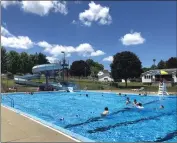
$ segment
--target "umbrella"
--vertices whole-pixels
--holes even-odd
[[[163,75],[168,75],[168,72],[164,71],[165,70],[160,70],[160,74]]]

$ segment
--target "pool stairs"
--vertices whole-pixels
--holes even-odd
[[[166,88],[166,84],[163,82],[159,84],[158,96],[159,95],[169,95]]]

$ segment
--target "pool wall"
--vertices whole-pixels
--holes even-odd
[[[61,127],[55,125],[51,123],[45,121],[41,119],[26,113],[21,111],[17,109],[12,108],[8,106],[4,105],[1,102],[1,106],[2,106],[16,113],[25,117],[38,123],[44,126],[49,128],[50,129],[55,130],[55,131],[60,133],[67,137],[72,139],[76,141],[77,142],[95,142],[95,141],[82,136],[78,134],[72,132]]]

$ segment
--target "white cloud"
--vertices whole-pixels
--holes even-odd
[[[89,9],[79,14],[79,19],[83,24],[87,26],[91,26],[92,22],[97,22],[102,25],[108,25],[112,23],[112,18],[110,14],[109,13],[109,7],[104,7],[99,4],[95,4],[93,1],[89,3]]]
[[[73,19],[72,24],[77,24],[76,20],[74,20]]]
[[[57,57],[62,55],[63,54],[60,52],[64,51],[66,53],[66,57],[70,57],[72,53],[76,53],[80,55],[85,57],[92,56],[99,56],[104,54],[104,52],[99,50],[95,51],[93,47],[89,43],[85,43],[81,44],[80,45],[75,47],[71,46],[59,45],[54,44],[50,44],[45,41],[41,41],[43,42],[38,42],[37,45],[44,48],[44,51],[50,54],[54,57],[56,58]]]
[[[4,36],[13,36],[7,29],[2,26],[1,27],[1,35]]]
[[[48,49],[52,47],[52,45],[51,45],[45,41],[40,41],[42,42],[38,42],[37,45],[41,47],[46,48]]]
[[[41,16],[48,15],[50,11],[56,12],[60,12],[62,14],[66,15],[68,12],[67,5],[66,7],[66,2],[62,1],[63,2],[59,1],[23,1],[19,2],[15,1],[3,1],[2,6],[5,8],[7,8],[7,6],[12,5],[16,5],[20,6],[23,11],[26,12],[36,14]]]
[[[46,57],[50,63],[58,63],[59,61],[60,60],[54,57],[50,57],[48,56]]]
[[[129,46],[130,45],[135,45],[142,44],[146,41],[145,40],[141,35],[141,33],[135,32],[134,33],[132,32],[130,33],[129,33],[125,35],[123,36],[125,37],[121,37],[120,40],[121,41],[123,45]]]
[[[91,56],[100,56],[105,54],[103,51],[99,50],[96,51],[91,53]]]
[[[30,38],[26,36],[22,36],[14,37],[16,36],[9,37],[1,36],[1,42],[2,46],[7,47],[19,49],[28,49],[32,47],[33,46],[33,42],[29,39]]]
[[[21,4],[17,1],[1,1],[1,6],[4,8],[6,8],[11,5],[14,5]]]
[[[19,49],[28,49],[32,47],[33,45],[34,44],[28,36],[15,36],[10,33],[7,29],[1,26],[1,42],[2,46],[7,47]]]
[[[104,57],[103,61],[107,61],[112,62],[113,60],[113,56],[109,56],[105,58]]]

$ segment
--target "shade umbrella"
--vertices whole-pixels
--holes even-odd
[[[168,72],[164,71],[165,70],[160,70],[160,74],[163,75],[168,75]]]

